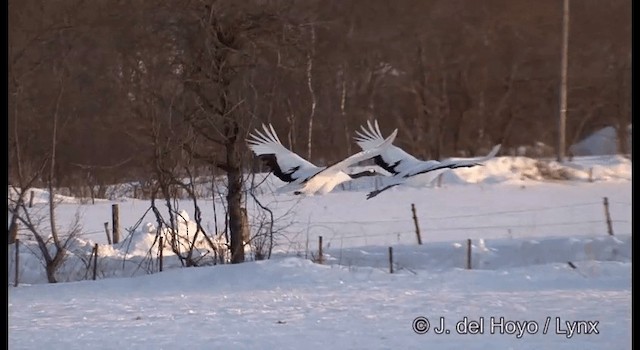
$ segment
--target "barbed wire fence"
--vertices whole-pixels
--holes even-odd
[[[394,271],[393,265],[389,270],[390,249],[388,254],[383,254],[388,247],[397,246],[420,245],[424,241],[426,246],[445,242],[456,247],[463,247],[468,242],[470,251],[477,246],[486,251],[485,240],[495,240],[519,238],[526,240],[552,239],[556,237],[567,237],[562,231],[573,228],[590,228],[583,234],[577,234],[586,238],[596,236],[603,232],[602,237],[614,236],[613,226],[631,223],[625,219],[610,219],[608,204],[629,207],[631,203],[616,201],[610,201],[605,197],[603,202],[596,201],[559,205],[542,206],[533,208],[493,211],[477,213],[440,216],[426,215],[419,215],[420,228],[413,223],[411,216],[401,219],[333,221],[308,221],[303,234],[299,233],[291,238],[288,243],[289,250],[281,252],[285,255],[294,255],[318,261],[319,249],[313,249],[322,240],[323,260],[329,264],[346,265],[359,264],[365,266]],[[556,215],[544,215],[562,209],[567,209],[591,213],[604,205],[604,212],[599,218],[590,214],[562,220]],[[417,273],[407,266],[397,265],[400,255],[396,252],[395,270],[406,270],[412,273]],[[464,261],[457,265],[472,267],[473,263]],[[630,231],[618,231],[619,235],[631,235]],[[487,223],[477,224],[479,220]],[[497,217],[501,222],[495,223]],[[453,231],[459,234],[452,236]],[[619,253],[613,250],[614,255]]]
[[[593,213],[603,206],[603,202],[597,201],[506,210],[440,216],[431,214],[425,214],[418,209],[415,222],[407,209],[406,218],[370,220],[314,220],[310,215],[305,220],[293,221],[285,234],[280,235],[279,250],[273,255],[294,256],[348,267],[367,266],[386,271],[407,271],[414,274],[422,266],[411,266],[404,258],[411,259],[412,251],[400,247],[422,244],[426,249],[447,242],[450,253],[458,257],[464,257],[465,242],[469,242],[468,259],[459,259],[451,264],[456,267],[473,266],[483,268],[466,260],[478,257],[471,250],[486,250],[484,240],[521,238],[532,239],[553,235],[542,229],[555,228],[563,230],[574,227],[591,227],[591,237],[601,231],[605,237],[608,230],[610,237],[614,235],[613,225],[628,224],[629,220],[608,217],[608,205],[631,207],[631,203],[605,199],[604,212],[598,217],[591,215],[572,215],[571,220],[559,220],[559,215],[549,215],[561,209],[589,213]],[[100,263],[100,277],[105,278],[123,275],[106,271],[119,258],[122,272],[127,267],[141,264],[141,258],[125,254],[111,262]],[[83,255],[80,247],[73,255],[82,255],[77,263],[83,271],[68,278],[75,279],[89,279],[91,275],[88,270],[92,267],[90,250]],[[83,231],[78,238],[89,238],[105,234],[105,230]],[[142,217],[128,233],[122,243],[126,244],[141,223]],[[25,230],[19,230],[20,244],[30,240]],[[396,247],[393,261],[389,261],[387,247]],[[323,258],[319,260],[318,241],[322,237]],[[16,263],[9,256],[11,271]],[[616,234],[629,235],[632,233],[621,231]],[[152,256],[145,256],[142,260],[153,260]],[[147,269],[146,274],[155,272]]]

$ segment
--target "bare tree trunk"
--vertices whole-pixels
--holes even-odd
[[[436,126],[431,129],[435,132],[432,139],[434,143],[432,146],[434,159],[441,159],[443,151],[444,127],[444,119],[450,115],[450,108],[448,94],[448,77],[446,73],[442,74],[441,89],[441,93],[440,106],[437,111],[437,115],[435,116],[436,122]]]
[[[189,245],[188,253],[185,259],[186,261],[187,267],[193,266],[197,266],[197,262],[193,260],[193,255],[196,243],[200,234],[202,234],[212,250],[216,253],[217,247],[206,232],[202,224],[202,212],[198,203],[198,198],[196,186],[196,179],[189,168],[185,166],[185,171],[189,179],[188,184],[180,183],[180,185],[187,193],[190,200],[192,201],[194,209],[194,218],[197,228],[195,233]],[[215,209],[214,210],[214,222],[215,220]],[[211,181],[215,181],[215,177],[214,179]],[[215,208],[215,202],[213,207]]]
[[[583,130],[586,124],[593,119],[594,115],[597,110],[598,106],[591,106],[587,112],[582,114],[583,116],[575,129],[573,137],[572,137],[570,145],[574,145],[574,144],[578,143],[582,135]]]
[[[295,143],[296,135],[295,131],[296,127],[296,118],[295,113],[292,108],[290,99],[288,97],[287,101],[287,105],[289,110],[287,117],[288,127],[289,125],[287,136],[288,140],[289,148],[292,152],[295,152]]]
[[[487,84],[487,80],[488,70],[485,65],[482,70],[483,74],[482,87],[479,93],[478,111],[477,116],[479,123],[477,130],[478,132],[473,144],[471,146],[476,150],[482,144],[484,136],[483,134],[487,124],[487,117],[486,99],[485,88]]]
[[[344,126],[344,131],[347,148],[347,153],[348,155],[352,154],[352,149],[351,134],[349,128],[346,111],[346,105],[347,91],[346,86],[345,69],[343,65],[339,71],[339,76],[341,80],[340,106],[341,115]]]
[[[513,86],[517,75],[520,63],[518,61],[514,61],[511,66],[509,75],[508,80],[505,87],[506,91],[500,97],[493,112],[492,120],[499,120],[500,115],[508,108],[510,100],[514,90]],[[511,131],[513,125],[514,119],[514,115],[512,111],[508,111],[509,115],[502,131],[502,136],[501,138],[503,145]],[[486,145],[478,145],[477,149],[480,147]]]
[[[13,244],[16,242],[18,230],[17,216],[16,214],[12,214],[11,222],[8,229],[9,235],[8,244]],[[17,207],[20,206],[20,202],[18,202]]]
[[[49,217],[52,237],[56,248],[58,250],[62,249],[57,231],[55,217],[55,203],[53,183],[55,174],[56,149],[57,143],[57,134],[60,102],[64,91],[64,83],[63,79],[60,79],[60,87],[53,116],[52,137],[52,144],[50,160],[50,165],[48,179],[49,201]]]
[[[507,145],[507,140],[508,140],[512,130],[515,120],[515,113],[511,110],[509,110],[508,115],[507,121],[503,129],[502,136],[500,143],[504,146]]]
[[[618,153],[625,155],[629,153],[629,149],[628,147],[629,143],[628,138],[628,132],[627,125],[622,121],[618,121],[616,129],[617,133],[618,145]]]
[[[616,103],[617,109],[617,119],[612,123],[616,126],[617,132],[618,148],[618,152],[624,155],[631,154],[630,144],[629,139],[630,135],[630,131],[628,128],[631,123],[629,116],[631,116],[630,106],[631,97],[629,93],[632,90],[628,84],[631,70],[628,61],[625,61],[619,68],[617,89],[618,103]]]
[[[413,92],[418,100],[419,105],[412,121],[412,124],[409,132],[415,136],[413,141],[413,153],[419,156],[430,158],[431,157],[430,148],[424,146],[424,123],[431,124],[430,117],[430,110],[428,106],[427,78],[426,75],[427,69],[425,65],[423,53],[423,43],[419,40],[418,45],[417,59],[418,59],[418,79],[413,89]]]
[[[15,165],[19,182],[22,182],[23,178],[22,169],[22,162],[20,152],[20,146],[18,128],[18,103],[15,103],[15,112],[14,131],[14,151],[16,164]],[[8,243],[11,244],[15,243],[15,239],[17,238],[17,231],[16,227],[18,219],[17,213],[13,212],[11,216],[11,219],[9,227],[9,238]],[[15,208],[19,208],[22,203],[24,197],[20,196],[15,207]],[[24,189],[24,184],[19,183],[21,194],[23,193]]]
[[[237,121],[226,121],[225,132],[227,136],[226,151],[227,173],[228,189],[227,198],[229,217],[230,243],[231,253],[231,263],[239,263],[244,262],[243,227],[242,223],[243,219],[242,210],[242,187],[243,181],[242,174],[241,161],[237,147],[237,140],[239,133],[239,127]]]
[[[559,107],[558,130],[557,149],[557,159],[559,162],[563,162],[565,157],[566,143],[566,123],[567,101],[567,84],[568,50],[569,26],[569,0],[564,0],[563,5],[563,20],[562,43],[561,66],[560,106]]]
[[[311,161],[312,147],[312,139],[313,123],[316,107],[316,98],[312,82],[312,77],[313,59],[315,55],[315,30],[313,26],[311,26],[311,48],[307,56],[307,83],[311,98],[311,110],[309,118],[308,129],[308,148],[307,159]]]

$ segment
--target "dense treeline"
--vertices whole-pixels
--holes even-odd
[[[132,180],[145,182],[196,169],[209,169],[241,178],[241,170],[256,165],[243,142],[248,132],[263,122],[272,122],[286,146],[321,165],[354,153],[353,130],[368,119],[378,118],[384,131],[400,128],[397,143],[417,156],[435,158],[476,154],[499,142],[507,149],[539,142],[555,146],[559,99],[562,19],[562,0],[466,0],[340,1],[296,0],[206,1],[193,0],[133,1],[99,0],[9,1],[9,174],[12,185],[34,178],[37,184],[51,180],[57,186],[99,185]],[[567,136],[568,145],[601,126],[626,127],[631,121],[631,0],[571,0],[569,52]]]

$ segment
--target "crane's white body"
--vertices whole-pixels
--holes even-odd
[[[442,173],[455,168],[476,166],[496,156],[500,149],[500,145],[496,145],[487,156],[472,158],[452,158],[441,161],[431,160],[420,160],[409,154],[397,146],[391,145],[382,150],[379,155],[374,158],[376,164],[392,174],[391,179],[386,182],[386,187],[369,193],[368,199],[373,198],[381,192],[397,185],[423,186],[431,183]],[[362,126],[360,131],[356,131],[356,143],[364,150],[370,149],[384,140],[376,120],[374,124],[367,122],[368,129]]]
[[[397,129],[386,139],[382,139],[378,142],[371,142],[371,148],[355,154],[341,161],[327,167],[318,167],[284,147],[279,139],[272,126],[263,125],[263,132],[256,130],[247,141],[250,148],[255,154],[265,160],[274,174],[283,181],[290,184],[285,186],[286,190],[297,188],[294,194],[325,194],[331,191],[341,183],[352,180],[351,176],[344,171],[349,167],[377,156],[393,143],[397,134]]]

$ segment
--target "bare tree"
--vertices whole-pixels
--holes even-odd
[[[241,154],[245,149],[243,145],[246,126],[253,117],[248,102],[253,93],[247,90],[246,78],[251,76],[251,70],[260,66],[261,62],[258,55],[263,51],[271,36],[277,33],[278,18],[267,8],[256,10],[250,7],[236,6],[229,3],[212,1],[208,2],[202,1],[188,9],[193,19],[193,33],[187,44],[189,54],[188,59],[190,68],[186,75],[185,86],[193,95],[194,113],[188,120],[196,132],[196,137],[202,141],[200,149],[196,150],[186,143],[184,148],[196,158],[220,169],[226,173],[227,183],[226,199],[230,237],[231,263],[238,263],[244,261],[244,251],[243,236],[246,229],[243,224],[243,162]]]
[[[58,81],[58,89],[51,111],[51,139],[50,147],[46,155],[42,157],[42,165],[38,171],[27,179],[21,170],[23,166],[20,152],[22,145],[17,136],[18,132],[15,132],[14,147],[15,159],[18,168],[17,179],[18,186],[13,186],[13,192],[17,194],[17,198],[10,201],[9,210],[12,215],[12,225],[19,221],[26,229],[30,231],[37,242],[44,261],[47,278],[50,283],[57,283],[56,272],[63,263],[67,255],[68,244],[78,235],[80,228],[78,217],[66,234],[60,233],[56,221],[55,172],[59,129],[61,122],[61,101],[64,94],[65,82],[67,73],[63,63],[62,65],[54,65],[53,69]],[[48,215],[35,215],[27,206],[24,198],[37,178],[45,178],[48,191]],[[48,217],[48,226],[43,225],[43,217]],[[18,127],[16,122],[14,129]]]

